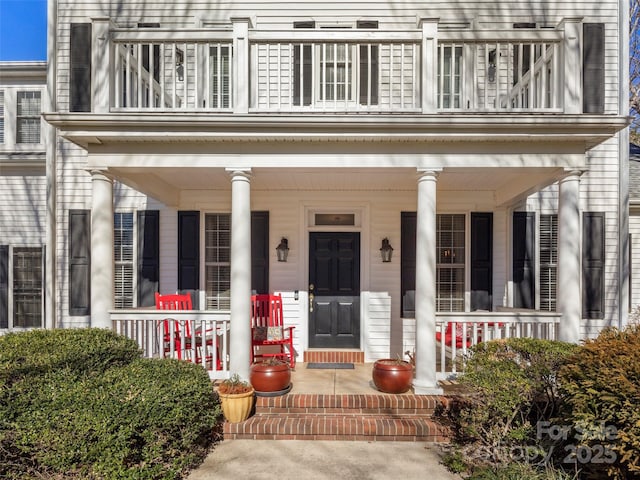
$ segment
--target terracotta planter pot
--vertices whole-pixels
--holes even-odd
[[[233,423],[242,422],[248,418],[252,410],[254,399],[254,390],[252,389],[251,391],[237,394],[219,394],[224,415],[228,422]]]
[[[284,391],[290,385],[291,373],[289,365],[285,363],[272,365],[263,363],[257,363],[250,366],[250,371],[249,380],[254,389],[259,392],[275,392]]]
[[[378,390],[387,393],[404,393],[410,389],[413,381],[413,367],[409,362],[390,359],[381,359],[374,363],[372,374],[373,381]]]

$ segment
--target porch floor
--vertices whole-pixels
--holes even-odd
[[[354,369],[308,369],[306,363],[297,362],[291,377],[292,388],[290,393],[303,394],[342,395],[348,394],[355,395],[371,394],[388,395],[377,390],[372,381],[372,375],[373,363],[354,363]],[[446,381],[439,383],[445,394],[456,393],[457,387],[456,382]],[[413,395],[412,389],[403,395]]]

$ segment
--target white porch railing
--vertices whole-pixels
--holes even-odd
[[[97,90],[110,92],[110,111],[205,111],[223,113],[314,112],[351,113],[379,113],[560,112],[567,111],[565,83],[573,76],[580,78],[580,58],[568,47],[565,29],[513,29],[501,31],[448,30],[436,32],[436,39],[426,39],[422,30],[396,31],[346,29],[297,29],[278,31],[250,29],[240,43],[233,30],[111,29],[110,72],[105,74],[112,85],[100,85]],[[567,71],[568,63],[577,67]]]
[[[442,379],[455,377],[463,367],[465,357],[472,346],[485,341],[506,338],[534,338],[552,340],[558,340],[558,330],[561,314],[553,312],[537,311],[526,311],[481,312],[453,313],[438,313],[436,317],[436,348],[437,378]],[[403,327],[404,351],[411,351],[415,349],[415,319],[403,319]]]
[[[135,309],[137,310],[112,310],[110,314],[114,331],[137,342],[145,358],[174,358],[200,364],[207,370],[210,378],[227,378],[229,374],[229,327],[230,313],[215,311],[164,311]]]

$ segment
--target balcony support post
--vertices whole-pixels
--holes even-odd
[[[563,48],[564,68],[563,83],[564,87],[563,104],[565,114],[578,114],[582,113],[582,73],[581,69],[582,61],[581,55],[582,33],[582,18],[564,18],[560,25],[564,32]]]
[[[416,363],[414,387],[415,394],[442,394],[442,389],[438,387],[436,375],[436,267],[436,186],[438,172],[434,169],[418,171],[421,175],[418,181],[417,216],[416,257],[416,278],[415,307],[416,329],[416,350],[415,355]]]
[[[250,312],[251,308],[251,238],[250,169],[228,168],[227,172],[231,175],[231,201],[232,205],[231,220],[231,280],[230,287],[231,293],[230,304],[231,310],[230,333],[230,369],[232,373],[236,373],[246,381],[249,376],[251,340]]]
[[[251,28],[251,19],[243,17],[235,17],[231,19],[233,26],[233,76],[232,80],[233,88],[233,105],[234,113],[248,114],[250,93],[249,68],[250,53],[249,44],[249,28]]]
[[[91,170],[92,189],[91,234],[91,327],[112,329],[109,311],[113,308],[114,264],[114,233],[113,178],[104,170]]]
[[[438,35],[438,18],[424,18],[419,21],[422,29],[422,53],[421,91],[422,93],[421,98],[422,114],[432,114],[437,112],[437,66],[438,56],[437,51]]]
[[[570,171],[566,177],[560,180],[559,185],[558,228],[558,262],[556,295],[557,301],[557,311],[562,314],[559,330],[559,340],[566,342],[578,343],[580,336],[580,324],[582,316],[582,307],[580,283],[581,279],[580,242],[582,237],[580,229],[580,190],[579,186],[581,171]]]
[[[92,20],[91,78],[91,90],[93,111],[96,113],[105,113],[109,112],[113,85],[111,71],[112,63],[114,58],[113,51],[113,44],[110,40],[110,29],[112,25],[109,17],[94,17]]]

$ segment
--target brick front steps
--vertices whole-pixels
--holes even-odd
[[[447,430],[432,419],[436,405],[448,402],[445,397],[434,396],[392,395],[373,394],[369,395],[340,395],[291,394],[278,397],[257,397],[255,414],[245,422],[233,424],[224,423],[224,439],[319,440],[397,441],[447,442],[448,438]]]

